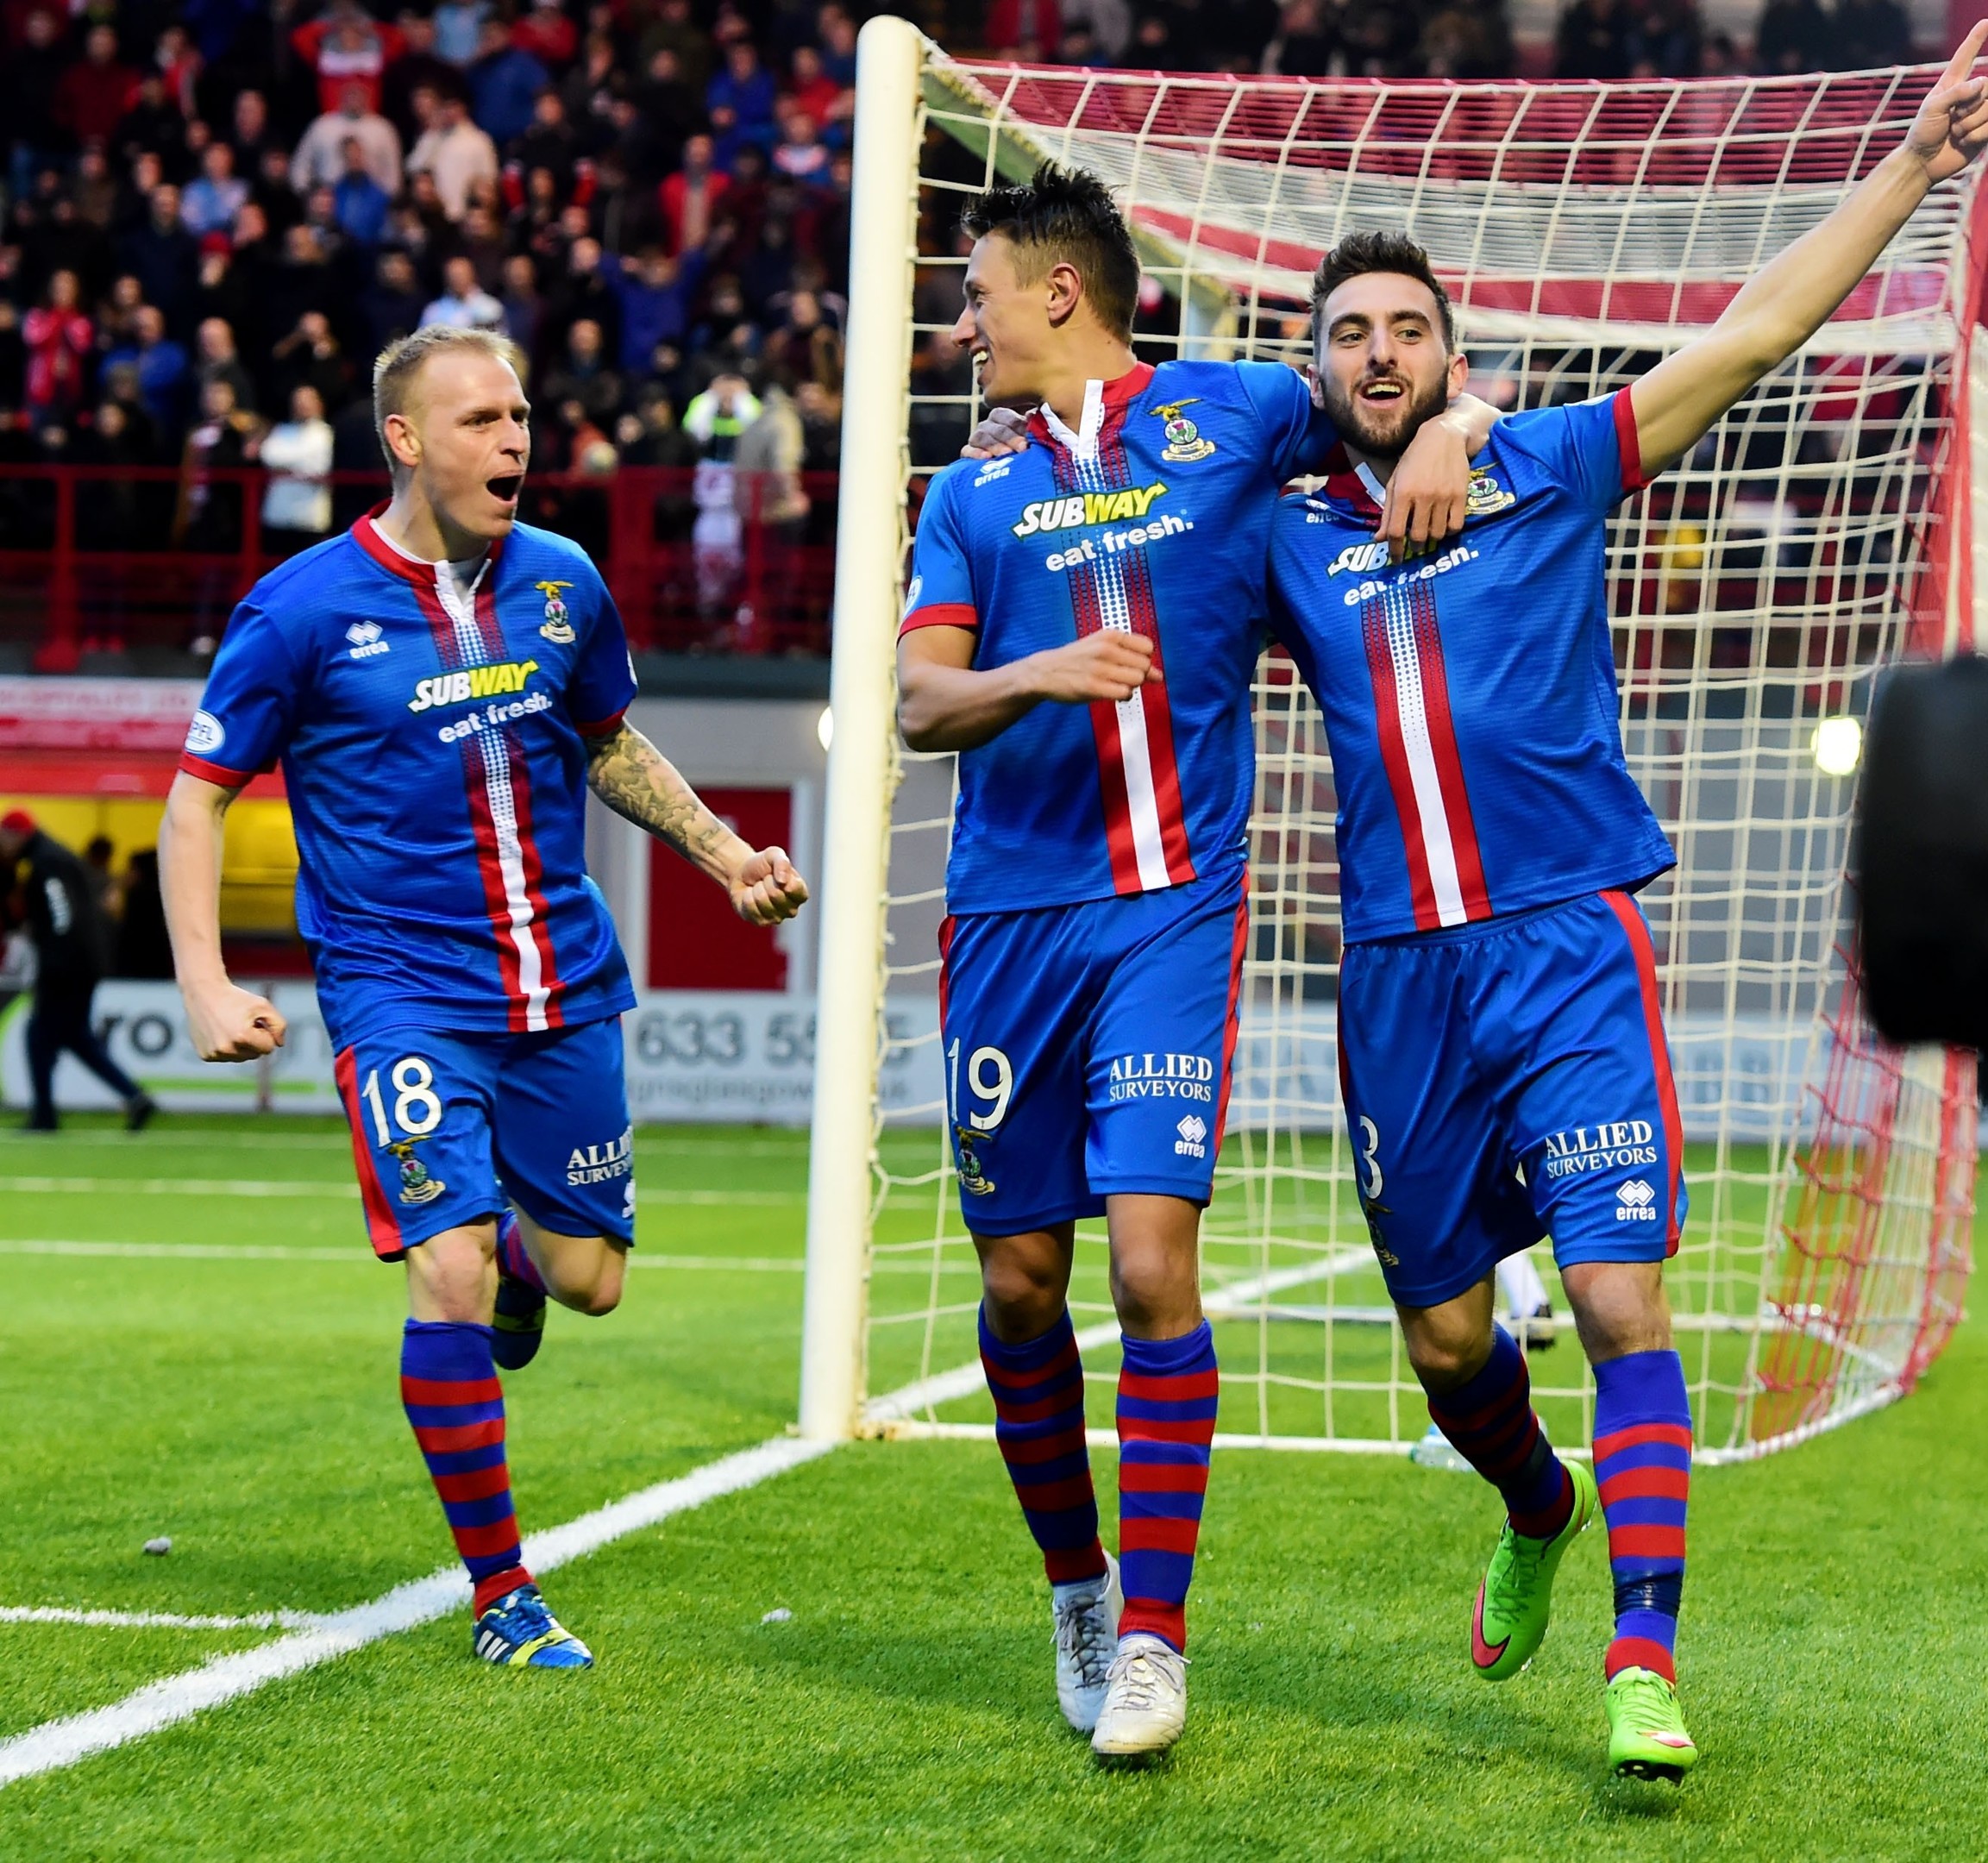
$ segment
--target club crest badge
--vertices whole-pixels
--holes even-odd
[[[533,586],[545,595],[544,621],[538,631],[547,640],[556,644],[572,644],[577,637],[568,619],[568,612],[558,592],[574,586],[570,582],[545,580]]]
[[[405,1205],[418,1207],[432,1201],[446,1189],[446,1182],[431,1176],[421,1158],[416,1154],[416,1140],[404,1139],[392,1144],[386,1148],[399,1160],[399,1201]]]
[[[1490,472],[1484,468],[1472,468],[1466,498],[1466,516],[1481,517],[1494,514],[1514,505],[1516,501],[1515,495],[1502,486]]]
[[[991,1142],[994,1135],[956,1124],[955,1127],[958,1177],[962,1187],[969,1195],[983,1196],[992,1193],[997,1187],[986,1175],[980,1149]]]
[[[1201,437],[1195,422],[1182,415],[1182,409],[1198,401],[1201,398],[1189,398],[1182,401],[1157,406],[1151,411],[1164,423],[1163,430],[1168,443],[1160,455],[1163,460],[1176,463],[1193,463],[1210,456],[1216,449],[1214,443]]]

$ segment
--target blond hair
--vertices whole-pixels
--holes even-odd
[[[509,366],[523,384],[526,363],[521,348],[507,336],[493,331],[437,324],[423,327],[390,343],[375,360],[373,381],[375,429],[391,471],[401,470],[386,440],[386,422],[390,416],[405,413],[416,380],[427,361],[440,352],[467,349],[486,354]]]

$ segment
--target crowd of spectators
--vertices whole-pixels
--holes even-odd
[[[0,100],[6,141],[0,244],[0,461],[266,466],[287,476],[262,516],[277,532],[320,533],[332,512],[316,476],[328,467],[378,467],[368,407],[369,360],[392,336],[436,321],[505,330],[530,357],[540,467],[599,472],[619,461],[682,467],[730,455],[744,433],[735,410],[769,422],[766,442],[785,471],[832,467],[838,426],[849,220],[856,0],[429,0],[401,9],[319,0],[0,0]],[[919,0],[919,22],[948,41],[1072,63],[1299,74],[1505,76],[1515,62],[1501,0]],[[1893,64],[1911,55],[1898,0],[1768,0],[1751,47],[1703,30],[1694,0],[1567,0],[1557,41],[1561,74],[1595,78]],[[193,536],[225,510],[193,484],[173,521]]]
[[[188,542],[239,524],[239,505],[197,468],[260,463],[273,474],[260,517],[276,542],[322,536],[334,517],[325,471],[380,467],[370,413],[370,361],[392,338],[434,322],[505,330],[529,358],[538,467],[593,473],[624,462],[683,467],[728,458],[756,422],[756,448],[784,474],[833,467],[838,444],[856,24],[837,0],[442,0],[385,16],[353,1],[113,0],[0,0],[0,461],[183,467],[171,523]]]
[[[1551,63],[1521,66],[1503,0],[989,0],[981,30],[994,47],[1025,59],[1081,66],[1322,77],[1496,78],[1547,74],[1572,78],[1678,78],[1861,69],[1909,62],[1913,55],[1907,14],[1897,0],[1766,0],[1750,44],[1705,26],[1695,0],[1563,0]]]

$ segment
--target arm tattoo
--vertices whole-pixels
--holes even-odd
[[[720,852],[734,835],[702,802],[676,769],[643,735],[624,722],[610,736],[588,743],[589,786],[610,809],[669,844],[690,861],[718,877],[724,877]]]

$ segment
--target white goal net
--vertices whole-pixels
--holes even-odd
[[[858,141],[856,267],[838,594],[804,1428],[953,1433],[988,1425],[974,1351],[978,1274],[952,1181],[937,1042],[937,946],[951,799],[951,761],[903,752],[889,724],[894,590],[925,479],[955,455],[976,416],[970,375],[944,337],[959,307],[962,197],[1053,156],[1102,175],[1132,219],[1149,281],[1137,339],[1143,356],[1308,358],[1305,297],[1318,255],[1357,228],[1395,229],[1424,245],[1453,294],[1476,392],[1508,410],[1590,398],[1623,385],[1715,318],[1746,276],[1822,216],[1903,135],[1932,72],[1625,85],[1320,82],[1036,70],[955,61],[896,22],[867,28]],[[1621,724],[1632,768],[1678,850],[1679,866],[1646,892],[1685,1120],[1690,1221],[1668,1277],[1703,1446],[1711,1458],[1757,1455],[1900,1396],[1945,1342],[1967,1276],[1977,1120],[1972,1057],[1887,1049],[1859,1013],[1844,876],[1859,721],[1881,667],[1908,651],[1951,651],[1975,639],[1969,492],[1988,357],[1975,335],[1985,242],[1971,179],[1937,190],[1826,330],[1738,405],[1684,465],[1621,508],[1608,542]],[[1427,1422],[1365,1235],[1339,1102],[1334,1043],[1339,934],[1332,762],[1317,713],[1286,660],[1266,656],[1258,670],[1251,934],[1229,1130],[1203,1230],[1203,1283],[1224,1372],[1220,1441],[1386,1450],[1411,1445]],[[1562,1303],[1558,1343],[1532,1366],[1543,1416],[1557,1441],[1586,1443],[1590,1385]],[[1101,1224],[1081,1228],[1072,1302],[1078,1327],[1113,1340]],[[1093,1377],[1116,1376],[1109,1348],[1089,1352]]]

